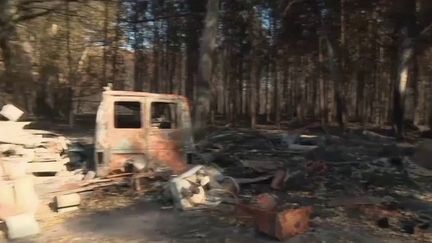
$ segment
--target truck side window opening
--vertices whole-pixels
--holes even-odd
[[[137,128],[141,128],[142,124],[141,119],[142,119],[141,104],[140,102],[126,101],[119,101],[114,103],[114,127],[117,128],[124,129]]]
[[[174,129],[178,128],[177,103],[157,102],[153,102],[151,105],[151,125],[152,127],[156,127],[160,129]]]

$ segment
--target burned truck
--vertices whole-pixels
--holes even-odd
[[[102,177],[112,174],[135,171],[148,171],[169,170],[176,175],[185,171],[194,151],[194,142],[192,136],[191,121],[189,105],[186,98],[178,95],[158,94],[142,92],[122,91],[115,91],[108,88],[102,93],[102,99],[97,112],[95,138],[95,158],[93,166],[97,176]]]

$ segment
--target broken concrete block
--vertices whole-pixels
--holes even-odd
[[[15,200],[16,206],[23,210],[27,212],[32,212],[32,213],[36,212],[38,207],[39,201],[37,194],[34,188],[34,185],[33,180],[31,176],[27,176],[20,178],[13,181],[15,190]]]
[[[81,199],[79,194],[77,193],[71,193],[73,194],[60,195],[55,197],[56,204],[58,209],[63,208],[71,207],[80,205]]]
[[[40,233],[40,229],[38,224],[33,214],[31,213],[27,213],[25,214],[21,214],[13,216],[6,217],[4,220],[6,225],[7,231],[7,235],[9,239],[16,239],[30,236],[35,235]]]

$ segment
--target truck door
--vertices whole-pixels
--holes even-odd
[[[112,172],[119,170],[123,170],[125,166],[132,165],[139,169],[144,169],[147,165],[146,151],[147,149],[147,142],[145,128],[146,124],[145,113],[145,98],[123,97],[115,97],[111,103],[112,107],[112,118],[111,116],[108,132],[106,135],[109,142],[109,153],[110,168]]]
[[[148,103],[150,114],[148,132],[148,155],[152,164],[156,167],[161,166],[165,166],[173,170],[174,173],[182,173],[186,168],[186,157],[183,144],[182,135],[182,126],[181,105],[177,102],[173,101],[153,100]]]

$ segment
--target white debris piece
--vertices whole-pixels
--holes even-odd
[[[211,180],[205,171],[204,166],[199,165],[194,167],[188,171],[174,178],[170,182],[170,190],[174,200],[177,207],[184,210],[192,208],[201,205],[214,205],[214,202],[210,202],[207,197],[204,187],[209,184]]]
[[[319,137],[314,135],[296,134],[286,133],[281,135],[281,146],[288,148],[288,150],[295,152],[305,152],[316,149],[317,148],[323,143],[322,138]]]
[[[16,121],[20,118],[21,118],[24,113],[24,112],[15,106],[11,104],[6,104],[8,105],[3,106],[1,111],[0,112],[1,115],[5,117],[9,120],[12,121]]]
[[[77,193],[73,193],[71,194],[59,195],[55,197],[55,200],[57,208],[57,212],[61,213],[73,211],[74,211],[80,208],[78,206],[80,205],[81,201],[80,195]]]

